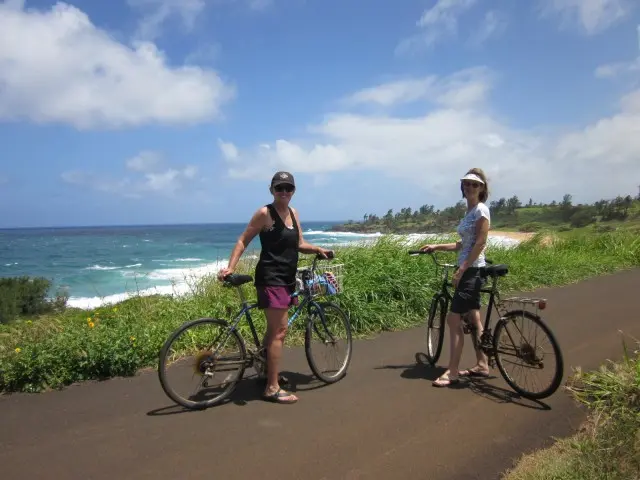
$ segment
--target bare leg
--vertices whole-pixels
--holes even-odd
[[[272,395],[277,393],[280,388],[278,380],[279,368],[280,361],[282,354],[282,350],[287,331],[288,313],[288,309],[280,309],[266,308],[265,313],[267,320],[267,331],[265,341],[265,345],[267,352],[267,383],[265,391],[265,395]],[[281,403],[291,403],[299,400],[295,395],[280,391],[280,395],[276,400]]]
[[[434,382],[434,386],[447,386],[450,382],[457,381],[460,361],[464,344],[464,334],[462,328],[461,315],[451,312],[447,315],[447,322],[449,327],[450,337],[450,357],[448,369],[443,375]]]
[[[464,376],[476,373],[484,375],[489,373],[488,360],[487,356],[478,348],[476,351],[476,356],[477,362],[475,366],[460,373]],[[475,327],[477,335],[477,343],[479,344],[483,329],[482,323],[479,310],[476,309],[469,312],[469,318]]]

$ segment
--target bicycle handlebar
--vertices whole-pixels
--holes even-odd
[[[408,253],[410,255],[423,255],[427,254],[432,256],[431,257],[436,265],[442,267],[456,267],[456,265],[451,264],[441,263],[437,261],[435,255],[434,256],[435,251],[430,252],[426,252],[421,250],[409,250]],[[493,264],[493,261],[489,259],[485,259],[485,262],[489,265]]]
[[[411,250],[407,252],[410,255],[426,255],[424,254],[430,255],[432,259],[437,266],[444,267],[454,268],[457,266],[456,265],[438,262],[435,255],[433,251],[431,252],[427,252],[420,250]]]

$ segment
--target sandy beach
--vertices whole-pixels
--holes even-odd
[[[488,236],[497,237],[503,237],[518,241],[525,241],[533,237],[534,233],[529,233],[509,231],[490,231]]]

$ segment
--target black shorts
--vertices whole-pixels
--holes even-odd
[[[479,310],[481,306],[481,295],[480,290],[484,285],[486,280],[481,277],[479,273],[479,269],[475,267],[470,267],[465,271],[460,280],[454,293],[450,309],[452,313],[463,314],[475,309]]]

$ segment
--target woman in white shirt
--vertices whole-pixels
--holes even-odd
[[[475,366],[464,371],[458,371],[464,343],[461,315],[467,313],[474,324],[479,337],[483,329],[480,314],[480,291],[485,281],[479,276],[479,268],[486,265],[484,254],[490,222],[490,212],[485,203],[489,195],[488,183],[484,171],[479,168],[471,168],[461,180],[462,197],[467,200],[467,212],[456,229],[462,240],[451,244],[425,245],[420,249],[427,252],[436,251],[458,251],[457,269],[451,280],[455,288],[447,320],[450,334],[450,358],[447,371],[432,383],[437,387],[444,387],[459,382],[459,376],[488,376],[489,370],[487,358],[481,350],[476,351],[477,362]]]

